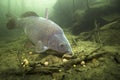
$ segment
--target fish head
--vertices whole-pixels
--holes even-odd
[[[54,50],[63,54],[67,54],[72,55],[73,54],[72,51],[71,47],[66,37],[62,34],[58,34],[54,35],[52,38],[51,36],[50,45],[49,43],[50,48]]]
[[[61,41],[58,45],[58,51],[62,53],[70,54],[71,56],[72,52],[71,47],[68,42],[64,41]]]

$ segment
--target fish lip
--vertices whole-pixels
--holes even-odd
[[[72,55],[73,53],[70,51],[65,51],[65,55],[66,54]]]
[[[73,58],[72,57],[72,55],[71,54],[67,54],[67,53],[63,55],[62,58],[69,59]]]

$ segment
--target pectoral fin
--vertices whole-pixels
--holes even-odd
[[[46,51],[48,48],[49,47],[44,46],[42,42],[41,41],[37,41],[39,42],[35,45],[35,50],[37,53],[41,53]]]

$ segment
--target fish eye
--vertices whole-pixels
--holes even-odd
[[[62,43],[60,43],[59,46],[62,47],[65,45]]]

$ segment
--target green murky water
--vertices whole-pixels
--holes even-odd
[[[1,0],[0,3],[0,80],[56,80],[119,80],[120,78],[120,35],[120,14],[119,5],[120,1],[118,0]],[[6,25],[8,21],[12,14],[12,17],[17,18],[23,13],[28,11],[32,11],[38,14],[39,16],[44,17],[46,8],[48,8],[49,15],[49,19],[50,19],[60,25],[64,32],[71,45],[74,54],[72,57],[66,56],[68,57],[63,57],[58,55],[56,55],[60,53],[50,50],[40,54],[36,53],[34,48],[29,45],[26,46],[26,43],[29,41],[27,37],[24,32],[24,28],[18,28],[11,30],[7,29]]]

